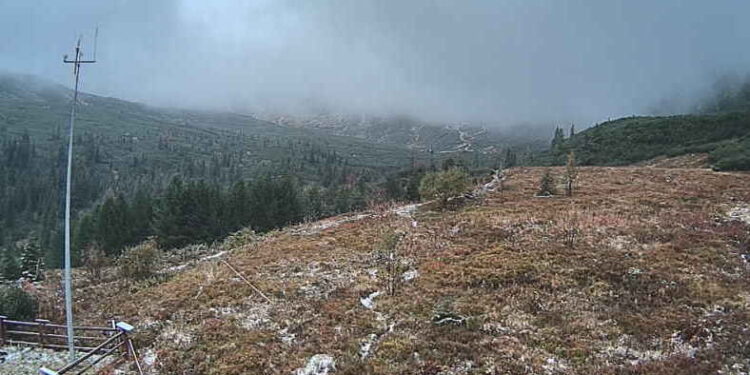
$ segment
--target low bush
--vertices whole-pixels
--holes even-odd
[[[554,179],[551,174],[550,170],[546,170],[539,182],[539,188],[537,196],[551,196],[556,194],[555,184]]]
[[[149,240],[133,247],[127,248],[117,260],[118,273],[122,277],[133,280],[142,280],[154,276],[157,268],[157,262],[159,259],[159,251],[156,242],[152,240]]]
[[[0,286],[0,314],[8,317],[12,319],[23,320],[31,320],[35,318],[38,310],[38,304],[34,297],[20,288],[13,286]]]
[[[97,243],[93,243],[84,249],[83,256],[83,265],[89,278],[94,281],[101,280],[103,271],[105,267],[109,266],[110,262],[103,250]]]
[[[460,195],[470,190],[471,186],[469,182],[469,178],[464,170],[457,168],[452,168],[445,171],[427,173],[421,180],[419,188],[420,196],[424,199],[435,199],[442,208],[446,207],[449,198]]]

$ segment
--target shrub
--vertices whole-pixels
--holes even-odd
[[[565,174],[566,186],[566,196],[572,196],[573,192],[574,183],[577,178],[578,174],[577,168],[576,166],[575,155],[572,150],[568,155]]]
[[[157,262],[159,258],[159,251],[155,240],[147,240],[141,244],[126,249],[117,261],[118,272],[121,277],[127,278],[133,280],[141,280],[149,278],[155,274]]]
[[[456,168],[452,168],[445,171],[427,173],[421,180],[419,188],[419,193],[423,199],[436,199],[441,207],[446,207],[449,198],[465,193],[470,187],[468,176],[463,170]]]
[[[539,196],[551,196],[556,193],[554,184],[554,180],[549,169],[546,170],[541,179],[539,185],[539,190],[537,194]]]
[[[83,264],[87,274],[91,280],[100,280],[102,275],[102,270],[109,265],[109,260],[100,246],[96,243],[92,243],[84,249],[83,256]]]
[[[400,285],[402,274],[406,270],[403,266],[400,255],[398,251],[398,246],[405,234],[401,232],[387,231],[381,235],[380,241],[375,246],[375,255],[384,266],[385,270],[383,274],[384,280],[387,287],[387,291],[389,295],[395,295]]]
[[[8,286],[0,286],[0,315],[4,315],[12,319],[25,320],[31,320],[35,318],[38,310],[37,301],[28,293],[18,287]]]

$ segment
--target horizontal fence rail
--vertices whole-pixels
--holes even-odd
[[[0,346],[5,345],[22,345],[33,346],[52,349],[67,349],[67,341],[66,326],[57,324],[52,324],[48,320],[38,319],[32,322],[11,320],[4,316],[0,316]],[[82,326],[80,327],[74,327],[74,343],[77,350],[89,352],[94,349],[102,343],[118,333],[117,329],[113,327],[98,327]]]
[[[134,328],[127,323],[121,322],[114,324],[114,320],[111,327],[98,327],[84,326],[74,327],[74,342],[76,351],[85,353],[73,361],[56,371],[42,367],[38,373],[46,375],[83,374],[107,358],[112,359],[106,366],[116,366],[126,361],[134,361],[139,374],[143,373],[134,347],[129,335]],[[37,319],[32,322],[26,321],[9,320],[4,316],[0,316],[0,346],[9,345],[20,345],[33,346],[58,350],[67,349],[66,325],[52,324],[47,320]]]
[[[55,375],[74,374],[78,375],[83,374],[90,369],[95,369],[95,366],[106,358],[110,358],[111,362],[107,365],[110,371],[111,371],[124,362],[129,360],[133,361],[139,374],[144,375],[131,339],[128,334],[135,328],[126,323],[120,322],[115,325],[117,333],[87,353],[64,366],[60,369],[56,371],[43,367],[38,371],[42,375]],[[98,357],[93,357],[98,354]]]

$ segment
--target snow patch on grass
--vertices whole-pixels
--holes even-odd
[[[39,367],[46,367],[50,369],[57,369],[63,367],[68,361],[68,355],[67,351],[55,351],[48,349],[42,349],[29,347],[13,346],[0,347],[0,374],[11,375],[26,375],[39,374]],[[105,358],[99,366],[106,364],[110,361]],[[92,356],[91,361],[100,357],[98,356]]]
[[[360,301],[363,306],[368,309],[373,309],[375,306],[374,298],[375,298],[381,295],[382,293],[381,291],[377,291],[370,294],[366,297],[364,297],[360,298]]]
[[[283,343],[287,345],[292,345],[294,342],[296,338],[296,334],[288,332],[288,328],[285,328],[279,331],[278,332],[278,336],[279,338],[282,342]]]
[[[359,353],[361,358],[364,359],[368,357],[371,352],[372,346],[376,343],[378,336],[373,333],[367,336],[367,338],[363,340],[360,346]]]
[[[324,354],[317,354],[311,357],[304,368],[297,369],[296,375],[326,375],[330,372],[335,371],[335,362],[332,356]]]
[[[741,221],[747,224],[750,224],[750,205],[746,204],[742,204],[732,208],[727,212],[727,216],[732,220],[736,220]]]
[[[410,270],[403,273],[402,276],[403,281],[410,281],[418,277],[419,276],[419,272],[416,270]]]

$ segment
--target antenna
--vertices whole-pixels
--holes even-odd
[[[73,59],[69,60],[67,54],[63,59],[63,63],[72,63],[75,80],[74,92],[69,123],[67,157],[65,210],[64,227],[64,258],[65,267],[64,274],[65,294],[66,316],[67,340],[70,358],[71,362],[75,360],[75,350],[73,324],[71,273],[71,251],[70,247],[71,231],[70,219],[71,203],[71,186],[73,154],[74,126],[78,94],[80,69],[82,64],[95,63],[95,60],[82,60],[83,54],[81,48],[81,37],[79,37],[76,43],[75,50],[75,55]]]
[[[98,35],[98,26],[97,24],[95,31],[94,42],[93,59],[95,62],[96,58]]]

